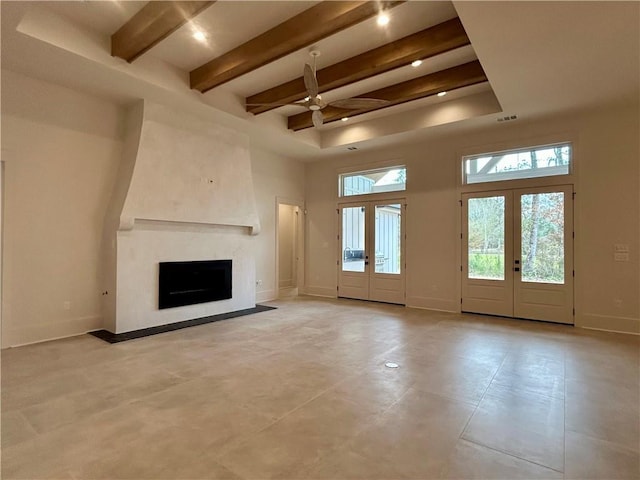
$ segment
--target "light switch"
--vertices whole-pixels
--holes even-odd
[[[629,261],[629,253],[627,252],[615,252],[614,255],[614,260],[617,262],[625,262]]]
[[[629,245],[627,244],[615,244],[614,247],[614,251],[617,252],[629,252]]]

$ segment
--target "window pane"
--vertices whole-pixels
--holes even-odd
[[[382,169],[372,170],[340,175],[340,197],[395,191],[402,191],[406,189],[406,167],[393,167]]]
[[[530,282],[564,284],[564,192],[554,192],[552,193],[531,194],[521,195],[521,229],[522,281]]]
[[[365,207],[359,206],[357,207],[347,207],[342,209],[342,271],[365,272]]]
[[[401,204],[393,204],[391,205],[375,205],[375,273],[401,274]]]
[[[532,149],[510,151],[493,154],[472,156],[464,158],[465,183],[468,184],[550,176],[570,174],[571,152],[571,144],[562,144],[539,147]]]
[[[468,278],[475,279],[483,279],[504,280],[504,222],[505,200],[504,195],[495,197],[471,198],[468,202]]]

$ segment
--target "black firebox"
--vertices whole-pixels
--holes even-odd
[[[232,260],[211,260],[209,261],[167,262],[159,262],[159,309],[163,309],[187,305],[210,302],[232,298]]]

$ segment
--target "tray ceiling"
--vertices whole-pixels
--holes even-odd
[[[382,2],[315,1],[242,1],[220,0],[204,2],[73,1],[69,2],[2,2],[3,66],[96,93],[108,93],[123,100],[145,97],[203,111],[263,141],[289,145],[294,155],[347,146],[349,141],[398,137],[397,133],[419,132],[437,125],[458,124],[475,119],[485,123],[505,114],[537,115],[632,98],[638,95],[638,3],[583,2],[507,2],[392,1]],[[317,78],[323,103],[347,98],[370,97],[387,100],[381,108],[348,110],[331,106],[321,109],[326,124],[314,129],[309,110],[301,106],[271,105],[299,101],[307,95],[302,77],[304,63],[312,63],[309,50],[317,50]],[[615,71],[617,86],[602,84],[596,89],[590,75],[601,80],[607,71]],[[391,18],[386,27],[376,24],[381,9]],[[269,106],[246,107],[246,103],[263,103]],[[421,59],[423,64],[414,68],[409,63]],[[375,135],[365,133],[370,121]],[[381,126],[389,118],[388,134]],[[538,25],[537,29],[524,28],[531,23]],[[593,69],[597,58],[603,67]]]

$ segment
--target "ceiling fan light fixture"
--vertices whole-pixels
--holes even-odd
[[[448,93],[445,91],[441,91],[443,92],[439,92],[437,95],[438,97],[442,97],[446,95]]]
[[[383,11],[382,11],[378,14],[377,21],[378,26],[385,26],[389,24],[390,19],[387,13]]]
[[[419,59],[414,61],[411,64],[412,67],[416,68],[420,66],[423,63],[422,60]]]

